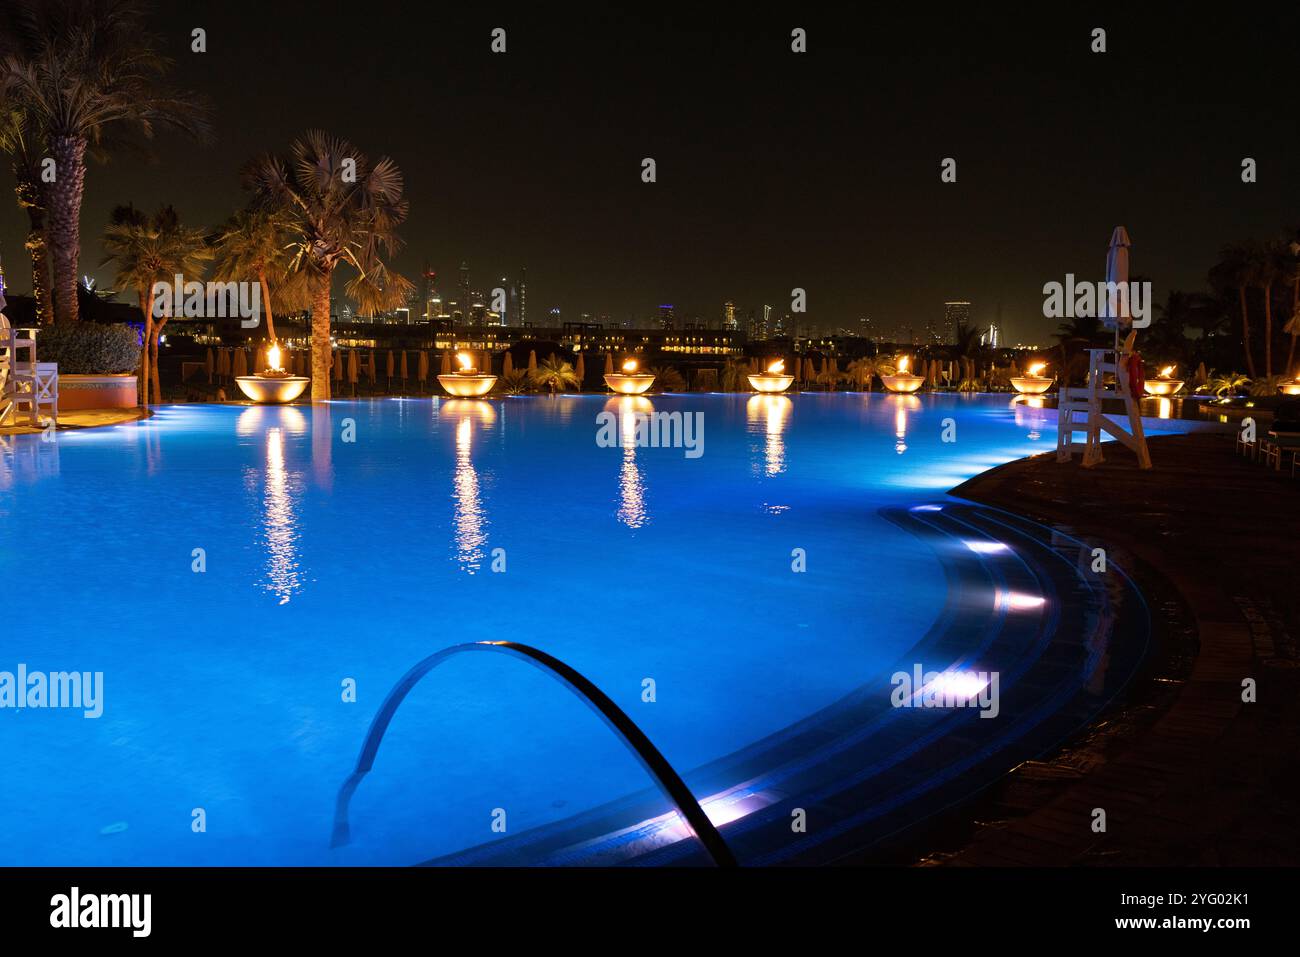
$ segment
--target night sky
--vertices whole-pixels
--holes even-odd
[[[785,312],[794,285],[808,289],[810,324],[830,329],[868,316],[884,331],[941,317],[945,298],[971,299],[979,323],[1003,319],[1006,341],[1043,339],[1056,323],[1041,316],[1042,284],[1071,272],[1100,280],[1110,231],[1122,222],[1133,236],[1133,271],[1153,280],[1157,302],[1172,288],[1199,289],[1219,247],[1229,240],[1282,236],[1300,226],[1297,24],[1270,14],[1189,24],[1190,7],[1165,22],[1116,4],[1073,15],[946,14],[927,7],[913,19],[810,14],[793,4],[784,15],[727,14],[542,16],[473,11],[445,14],[426,4],[303,5],[220,1],[166,3],[154,21],[178,64],[171,80],[211,99],[218,136],[214,146],[162,138],[153,166],[123,156],[90,169],[82,218],[84,271],[111,285],[97,240],[111,206],[128,200],[147,208],[169,200],[190,224],[216,225],[244,201],[237,172],[245,161],[316,125],[350,139],[369,155],[390,154],[404,171],[411,210],[397,267],[416,282],[426,260],[440,272],[444,296],[453,297],[459,262],[468,261],[475,290],[527,266],[529,319],[557,305],[569,320],[584,312],[640,321],[672,302],[679,316],[720,320],[723,300]],[[12,202],[0,205],[0,250],[12,288],[26,292],[30,276],[21,245],[25,219]],[[1246,155],[1258,160],[1259,183],[1242,184],[1239,164]],[[1090,54],[1090,29],[1107,28],[1109,53]],[[807,28],[809,53],[790,53],[790,29]],[[490,29],[507,28],[508,53],[489,53]],[[648,155],[658,162],[658,183],[642,184],[639,163]],[[940,183],[940,160],[957,158],[958,183]],[[190,53],[190,29],[208,32],[208,53]]]

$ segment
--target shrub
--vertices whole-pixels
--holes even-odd
[[[135,372],[139,365],[141,349],[138,332],[128,324],[102,324],[83,320],[40,327],[37,337],[37,359],[43,362],[57,362],[60,374],[108,375]]]

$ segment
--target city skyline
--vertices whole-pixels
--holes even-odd
[[[969,299],[976,326],[1000,325],[1007,341],[1045,339],[1057,323],[1042,316],[1042,286],[1070,274],[1101,276],[1109,231],[1122,222],[1133,236],[1132,269],[1153,281],[1157,303],[1173,289],[1200,290],[1221,245],[1287,231],[1286,182],[1300,149],[1285,88],[1269,81],[1286,33],[1233,22],[1211,38],[1131,11],[1108,29],[1107,53],[1089,52],[1090,19],[1037,14],[1013,20],[951,16],[925,25],[926,44],[899,52],[871,37],[843,33],[834,19],[799,13],[733,22],[707,13],[690,25],[616,17],[507,19],[507,53],[490,53],[491,22],[463,12],[443,15],[433,61],[424,32],[395,30],[368,87],[342,82],[313,98],[294,79],[300,62],[334,63],[344,74],[358,55],[348,31],[240,2],[158,9],[157,28],[175,64],[174,83],[210,99],[219,148],[163,135],[153,165],[125,156],[91,167],[82,214],[82,270],[104,288],[114,285],[98,241],[113,205],[174,203],[186,223],[215,228],[246,201],[238,173],[246,162],[317,126],[348,136],[370,155],[390,155],[402,170],[411,209],[393,265],[420,287],[422,264],[433,263],[450,286],[462,261],[486,279],[529,266],[533,322],[557,307],[564,316],[609,314],[624,322],[654,316],[659,303],[672,300],[679,316],[713,321],[730,299],[743,319],[766,304],[783,316],[795,287],[806,291],[809,327],[821,332],[853,327],[866,315],[880,328],[924,330],[947,299]],[[14,290],[29,289],[22,213],[11,205],[0,218],[0,251]],[[1122,148],[1081,116],[1123,117]],[[794,19],[809,38],[807,54],[792,53],[789,38]],[[373,15],[401,23],[402,7],[378,2]],[[1241,182],[1242,156],[1258,161],[1257,182]],[[878,23],[881,36],[913,23],[896,15]],[[190,51],[194,27],[206,30],[207,53]],[[941,181],[941,161],[956,158],[957,182]],[[641,181],[646,157],[656,160],[656,182]]]

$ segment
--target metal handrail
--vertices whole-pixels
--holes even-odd
[[[635,723],[615,703],[587,678],[560,660],[531,646],[509,641],[463,643],[448,647],[419,662],[401,678],[386,698],[372,722],[353,772],[341,787],[337,799],[331,846],[338,847],[350,841],[348,811],[351,798],[361,780],[371,769],[382,739],[396,711],[406,696],[423,677],[445,660],[460,653],[475,651],[496,651],[520,658],[558,680],[596,712],[634,754],[677,808],[717,865],[731,867],[737,863],[729,848],[698,802],[673,768]]]

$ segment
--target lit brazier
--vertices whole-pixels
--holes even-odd
[[[1053,382],[1052,378],[1041,374],[1046,367],[1046,363],[1039,362],[1029,365],[1026,376],[1012,377],[1010,381],[1013,387],[1018,393],[1027,394],[1040,394],[1046,392]]]
[[[896,374],[880,376],[882,381],[887,389],[896,393],[912,393],[918,390],[924,382],[924,377],[908,372],[910,357],[904,356],[899,359]]]
[[[480,373],[474,365],[472,357],[467,353],[457,353],[456,357],[459,368],[455,373],[438,375],[438,381],[448,394],[458,397],[480,397],[491,391],[498,379],[495,375]]]
[[[794,377],[784,371],[785,366],[783,360],[776,360],[769,365],[764,373],[748,375],[748,380],[752,388],[761,393],[777,393],[784,392],[792,384]]]
[[[243,394],[254,402],[268,404],[281,404],[291,402],[301,395],[310,381],[309,377],[296,376],[289,373],[281,367],[281,350],[277,344],[273,344],[267,351],[266,360],[266,368],[261,372],[254,375],[236,377],[236,381]]]
[[[1300,373],[1294,379],[1282,382],[1278,387],[1281,393],[1290,396],[1300,396]]]
[[[650,373],[639,373],[637,360],[629,358],[622,365],[622,373],[609,373],[604,375],[604,381],[611,390],[622,394],[635,395],[646,392],[651,386],[655,379],[655,375]]]
[[[1173,396],[1184,386],[1184,381],[1171,378],[1173,372],[1176,367],[1171,365],[1164,367],[1156,378],[1146,380],[1144,386],[1146,393],[1153,396]]]

